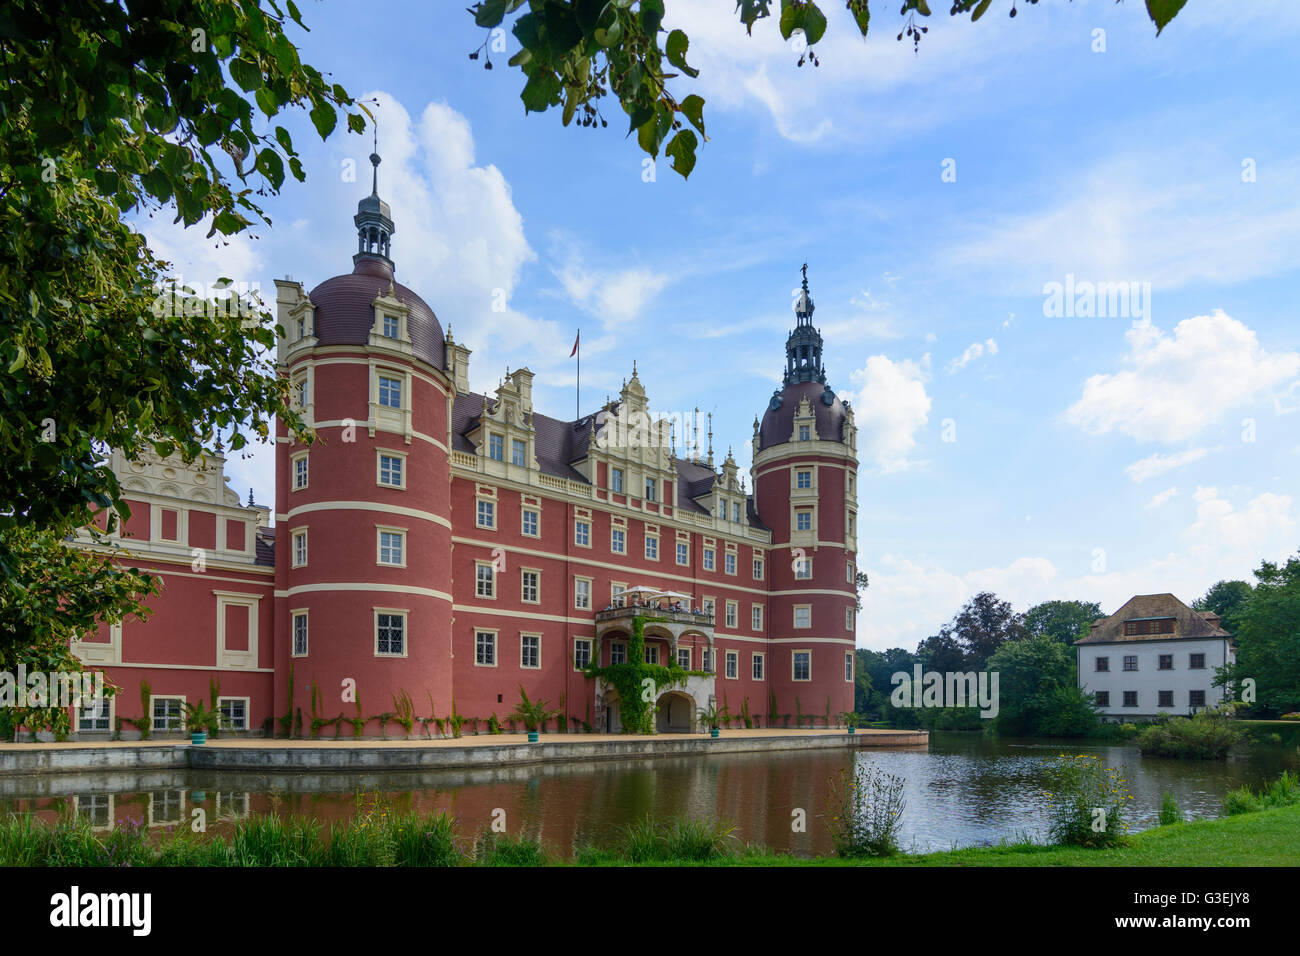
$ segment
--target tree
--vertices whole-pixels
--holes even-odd
[[[286,1],[287,17],[276,0],[156,0],[142,13],[137,4],[74,0],[52,5],[32,0],[11,0],[0,9],[0,240],[6,254],[0,269],[0,658],[8,665],[76,664],[67,651],[68,638],[144,609],[152,578],[102,560],[111,542],[100,533],[130,514],[107,462],[106,449],[118,448],[133,460],[146,448],[192,461],[208,451],[242,448],[250,435],[266,439],[274,415],[306,441],[311,438],[273,369],[274,318],[249,299],[181,290],[161,297],[170,269],[123,218],[124,214],[170,212],[187,227],[209,220],[208,236],[230,236],[266,219],[256,198],[280,190],[287,171],[300,181],[306,176],[287,129],[271,122],[286,109],[307,109],[319,136],[329,136],[343,111],[350,131],[363,131],[365,119],[345,90],[302,61],[285,31],[289,19],[303,26],[295,3]],[[64,541],[79,528],[88,528],[103,551],[70,555]]]
[[[862,593],[869,587],[869,578],[867,572],[861,571],[855,572],[855,581],[856,609],[859,613],[862,608]]]
[[[629,119],[628,136],[635,132],[639,146],[647,155],[657,158],[662,147],[677,173],[687,178],[695,166],[700,137],[707,140],[703,115],[704,99],[694,92],[680,97],[675,87],[700,73],[687,62],[690,39],[680,28],[664,32],[665,0],[481,0],[468,10],[478,26],[495,32],[511,17],[510,30],[522,47],[509,61],[526,79],[520,95],[527,113],[559,106],[565,127],[576,119],[581,127],[609,126],[600,102],[611,93]],[[829,28],[828,16],[814,0],[781,0],[777,27],[783,39],[796,41],[792,52],[799,66],[820,64],[815,47]],[[917,20],[932,15],[928,0],[902,0],[899,41],[911,41],[917,49],[930,28]],[[773,0],[737,0],[735,10],[748,35],[761,20],[772,18]],[[1159,34],[1184,6],[1187,0],[1146,0],[1146,9]],[[864,39],[870,22],[869,0],[845,0],[845,14]],[[949,11],[952,16],[968,14],[975,23],[989,11],[993,0],[953,0]],[[484,56],[484,66],[491,69],[492,33],[470,57]],[[1017,15],[1017,0],[1009,0],[1009,16]]]
[[[988,673],[998,673],[999,712],[992,722],[997,733],[1032,736],[1037,735],[1072,736],[1085,734],[1097,727],[1096,709],[1089,696],[1077,690],[1075,652],[1049,635],[1039,635],[1002,645],[988,660]]]
[[[1193,603],[1193,609],[1200,611],[1208,611],[1219,615],[1221,627],[1230,633],[1236,635],[1254,590],[1248,582],[1237,580],[1220,580],[1209,589],[1204,596]]]
[[[1099,603],[1073,600],[1051,600],[1032,607],[1023,615],[1023,623],[1028,633],[1033,636],[1048,636],[1068,645],[1089,633],[1091,623],[1104,616]]]
[[[966,665],[968,669],[983,670],[987,661],[1004,643],[1023,639],[1027,633],[1019,615],[1014,612],[1010,603],[999,599],[992,592],[981,592],[969,600],[955,616],[947,629],[966,652]]]
[[[953,673],[965,670],[966,651],[962,644],[956,639],[948,628],[943,628],[938,634],[921,641],[918,645],[916,655],[925,671],[936,671],[942,673]]]
[[[1266,561],[1254,572],[1257,582],[1237,626],[1236,640],[1238,652],[1236,664],[1226,669],[1226,677],[1240,689],[1245,678],[1254,679],[1257,695],[1253,711],[1259,716],[1268,718],[1300,710],[1300,553],[1281,566]]]

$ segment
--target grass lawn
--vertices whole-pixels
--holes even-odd
[[[806,859],[781,855],[740,856],[697,865],[722,866],[1097,866],[1300,866],[1300,804],[1217,819],[1161,826],[1134,835],[1128,847],[1105,849],[1015,845],[898,856],[883,859],[845,860],[833,857]],[[693,865],[685,861],[669,865]]]

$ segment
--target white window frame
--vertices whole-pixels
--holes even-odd
[[[399,659],[408,657],[410,639],[409,616],[409,609],[402,609],[374,607],[373,612],[373,656],[379,658],[392,658]],[[402,648],[400,653],[395,653],[391,651],[380,651],[379,644],[380,616],[397,617],[401,619]]]
[[[573,592],[574,594],[574,608],[578,610],[592,610],[592,584],[593,580],[591,577],[575,576]],[[582,590],[579,584],[585,584],[585,604],[580,602],[580,595]]]
[[[733,600],[726,600],[724,607],[724,619],[726,627],[734,630],[738,628],[738,602]]]
[[[290,485],[291,491],[297,491],[304,490],[309,487],[309,476],[310,468],[308,451],[302,451],[291,455],[291,478]]]
[[[626,663],[627,659],[627,641],[610,641],[610,665],[612,666],[617,663]],[[619,660],[615,661],[615,651],[617,650],[620,656]]]
[[[407,533],[408,529],[389,526],[376,526],[376,565],[384,567],[403,568],[407,567]],[[387,561],[383,560],[384,540],[384,535],[396,535],[398,539],[398,546],[400,550],[401,562]]]
[[[520,597],[521,603],[536,605],[541,603],[540,598],[541,589],[540,585],[542,573],[541,569],[525,567],[521,569],[520,587],[521,585]],[[531,599],[527,596],[528,590],[527,575],[534,575],[533,595]]]
[[[810,649],[796,649],[791,651],[791,678],[792,682],[803,683],[812,681],[812,657]],[[797,663],[799,655],[806,655],[807,659],[807,677],[801,678],[797,677],[798,667]]]
[[[479,599],[496,600],[497,595],[496,580],[496,571],[494,563],[489,560],[479,560],[475,559],[475,597]],[[481,586],[486,579],[490,587],[489,593],[483,593]],[[489,574],[485,579],[481,573],[485,568]]]
[[[290,656],[293,658],[308,657],[310,649],[310,632],[309,613],[307,609],[295,609],[290,611]],[[303,619],[304,626],[305,647],[300,653],[297,649],[297,619]]]
[[[659,535],[655,534],[646,534],[645,538],[644,551],[646,560],[655,561],[659,561]]]
[[[574,545],[578,547],[591,548],[591,541],[592,523],[590,519],[575,518],[574,523]],[[581,538],[579,534],[580,529],[584,529]]]
[[[224,696],[217,697],[217,712],[220,724],[221,712],[221,706],[223,702],[242,702],[244,711],[243,726],[220,726],[219,729],[223,731],[248,731],[251,709],[251,698],[246,696]]]
[[[308,530],[306,526],[290,529],[290,545],[291,567],[296,568],[307,566],[309,558],[309,545]],[[301,549],[298,547],[301,541]]]
[[[521,510],[521,535],[527,537],[540,538],[540,512],[537,508],[523,507]],[[535,530],[530,533],[527,529],[527,517],[530,515],[534,516]]]
[[[809,604],[802,604],[793,606],[793,627],[797,629],[811,629],[811,614],[812,606]],[[805,619],[804,623],[800,624],[800,614],[801,610],[805,615]]]
[[[615,554],[626,555],[626,544],[627,532],[625,527],[611,527],[610,536],[610,549],[611,553]]]
[[[542,644],[542,634],[535,632],[521,632],[520,637],[520,668],[528,670],[542,670],[541,648]],[[536,640],[536,664],[526,664],[525,657],[524,651],[528,640]]]
[[[763,631],[763,615],[764,609],[762,604],[751,604],[751,630],[758,631]]]
[[[739,652],[735,650],[726,650],[724,653],[724,679],[739,680]]]
[[[625,473],[623,468],[617,467],[611,467],[610,472],[610,491],[621,494],[625,493]]]
[[[703,550],[703,557],[702,568],[706,571],[716,571],[716,549],[711,547],[705,547]]]
[[[580,672],[586,668],[578,664],[579,655],[578,652],[580,646],[585,646],[587,663],[585,667],[590,667],[592,657],[594,640],[591,638],[575,637],[573,640],[573,670]]]
[[[184,732],[186,728],[185,715],[185,707],[186,699],[185,695],[164,694],[150,695],[149,714],[151,733]],[[156,703],[159,701],[179,701],[178,714],[179,723],[177,727],[165,726],[157,726]],[[170,714],[164,718],[170,720]]]
[[[376,450],[376,486],[399,490],[407,490],[407,453],[380,448]],[[384,458],[392,459],[397,462],[400,481],[396,483],[383,480],[384,470]]]
[[[761,652],[753,652],[751,656],[751,679],[755,681],[765,681],[766,677],[765,662],[765,653]]]
[[[689,543],[680,541],[676,543],[675,553],[676,555],[675,559],[678,566],[689,566]]]
[[[499,661],[499,631],[496,629],[475,627],[474,632],[474,667],[497,668]],[[491,638],[487,645],[490,649],[492,660],[485,662],[480,659],[480,649],[481,643],[480,638],[486,635]]]
[[[475,514],[477,528],[487,530],[496,530],[496,500],[483,496],[477,496]],[[489,520],[484,522],[485,514]]]

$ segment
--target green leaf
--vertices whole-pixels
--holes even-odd
[[[322,139],[327,138],[335,128],[337,121],[337,115],[335,109],[328,104],[322,102],[310,110],[309,115],[318,133]]]
[[[827,25],[827,21],[825,16],[817,5],[811,1],[805,6],[804,23],[804,28],[807,40],[810,45],[819,41],[824,35]]]
[[[976,22],[982,17],[989,7],[991,3],[991,0],[981,0],[972,13],[971,22]]]
[[[1156,25],[1158,36],[1163,29],[1179,12],[1185,4],[1187,0],[1146,0],[1146,5],[1149,16]]]
[[[865,38],[868,33],[870,14],[868,0],[847,0],[846,6],[854,18],[862,36]],[[991,2],[991,0],[985,0],[985,2]]]
[[[283,161],[277,152],[273,148],[264,148],[258,152],[255,166],[257,170],[269,180],[273,189],[278,190],[283,182],[284,176]]]
[[[752,35],[752,28],[755,22],[770,15],[770,0],[737,0],[736,8],[740,13],[740,20],[746,28],[748,35]]]
[[[696,163],[695,153],[698,143],[698,139],[690,129],[682,129],[671,140],[665,150],[665,154],[673,159],[672,169],[680,174],[684,178],[688,178]]]
[[[484,0],[473,8],[476,25],[486,28],[497,27],[503,19],[506,12],[507,0]]]
[[[665,53],[670,63],[689,76],[696,78],[700,72],[686,64],[685,55],[689,46],[689,39],[685,33],[679,29],[671,31],[665,45]]]
[[[557,100],[561,87],[560,80],[552,70],[539,67],[530,78],[521,93],[521,98],[525,106],[526,111],[533,111],[540,112],[545,110]]]
[[[255,100],[258,106],[266,116],[270,117],[275,115],[278,110],[279,106],[276,96],[268,87],[263,86],[257,89],[255,95]]]
[[[250,92],[262,86],[262,71],[255,61],[242,56],[232,61],[229,66],[231,77],[245,92]]]
[[[696,94],[691,94],[681,101],[679,105],[681,111],[699,131],[702,135],[706,135],[702,115],[702,111],[705,102],[703,98]]]
[[[648,36],[652,37],[659,32],[665,12],[663,0],[641,0],[640,7],[640,16],[642,28]]]
[[[803,27],[804,7],[795,0],[783,0],[783,7],[779,23],[780,33],[784,39],[789,40],[795,31]]]

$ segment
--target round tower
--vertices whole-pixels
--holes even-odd
[[[828,707],[832,716],[854,709],[853,655],[856,623],[856,438],[852,409],[827,385],[821,333],[811,324],[814,308],[804,264],[801,290],[795,303],[796,325],[788,337],[783,385],[773,395],[760,423],[755,421],[753,472],[755,507],[762,522],[773,531],[770,559],[770,679],[781,712],[824,715]]]
[[[318,440],[309,446],[292,441],[281,423],[278,428],[276,498],[277,638],[275,692],[276,733],[291,731],[310,732],[312,718],[367,718],[386,712],[402,713],[409,698],[413,714],[447,716],[452,709],[450,464],[446,441],[452,385],[445,371],[445,339],[438,318],[420,296],[396,280],[390,240],[395,230],[390,209],[377,192],[378,154],[372,154],[373,192],[360,201],[354,221],[359,239],[352,272],[325,280],[306,294],[301,283],[277,280],[280,369]],[[362,733],[378,735],[379,722],[368,722]],[[288,729],[279,720],[284,714],[293,718]]]

